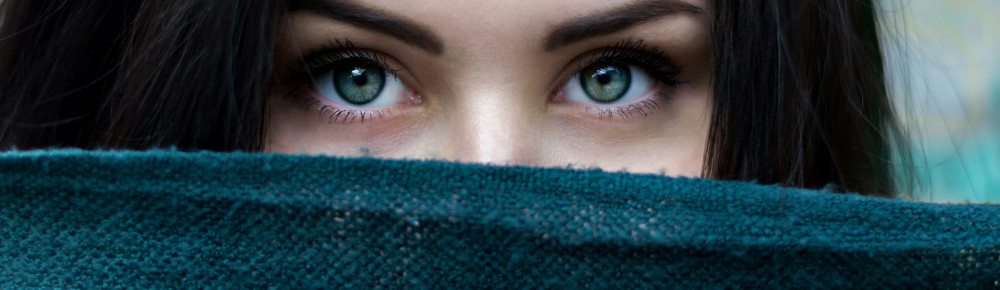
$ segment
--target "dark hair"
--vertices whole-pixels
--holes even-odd
[[[8,0],[3,2],[0,63],[0,148],[80,147],[89,149],[174,147],[186,149],[261,151],[266,129],[268,86],[271,82],[275,42],[288,4],[283,1],[217,1],[211,0],[127,1],[117,4],[99,0],[55,1]],[[844,190],[889,197],[895,192],[892,149],[905,146],[903,132],[895,120],[887,94],[875,7],[871,0],[706,0],[712,35],[714,73],[712,119],[703,174],[707,177],[730,180],[755,180],[761,183],[813,188],[834,184]]]
[[[845,190],[880,196],[894,196],[898,185],[907,186],[905,169],[910,157],[905,131],[898,123],[888,96],[876,7],[871,0],[803,0],[799,1],[773,0],[748,1],[732,0],[709,0],[708,5],[714,55],[713,104],[704,175],[711,178],[731,180],[754,180],[764,184],[778,183],[795,187],[816,188],[832,184]],[[895,172],[901,166],[904,172]]]
[[[272,58],[279,18],[283,10],[282,1],[112,1],[94,0],[50,1],[3,1],[2,13],[3,27],[0,45],[0,148],[18,147],[22,149],[52,147],[111,148],[145,149],[172,145],[183,149],[232,150],[261,150],[264,138],[267,92],[272,73]]]

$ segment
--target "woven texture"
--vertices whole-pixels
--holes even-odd
[[[355,287],[425,288],[695,288],[724,286],[813,288],[872,287],[995,288],[1000,283],[1000,205],[940,205],[739,183],[585,171],[468,165],[444,163],[234,153],[114,152],[53,151],[0,153],[0,288],[41,287],[100,288],[114,287],[297,288]]]

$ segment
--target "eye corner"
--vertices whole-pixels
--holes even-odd
[[[564,83],[564,85],[557,88],[553,90],[549,97],[549,102],[554,103],[564,103],[568,102],[566,88]],[[569,81],[572,81],[572,76]]]

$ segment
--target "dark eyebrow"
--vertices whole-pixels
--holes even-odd
[[[589,38],[609,34],[626,29],[635,25],[651,21],[664,16],[682,12],[687,12],[699,14],[705,14],[702,8],[676,0],[640,0],[609,11],[583,16],[563,23],[556,26],[544,41],[544,51],[550,51],[563,46]]]
[[[354,26],[390,36],[439,56],[443,51],[443,41],[424,27],[386,12],[360,6],[349,0],[295,0],[290,3],[289,11],[302,9],[314,12],[336,20],[344,22]]]

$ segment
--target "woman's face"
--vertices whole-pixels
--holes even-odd
[[[293,4],[288,28],[278,47],[276,67],[280,73],[273,87],[268,150],[276,152],[415,159],[435,159],[508,165],[596,167],[609,171],[664,172],[670,175],[699,176],[709,124],[710,76],[707,23],[700,0],[619,0],[527,1],[511,0],[471,1],[430,0],[414,1],[376,0],[299,0]]]

